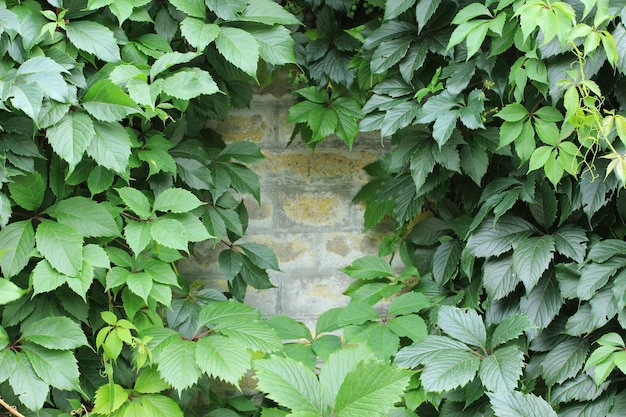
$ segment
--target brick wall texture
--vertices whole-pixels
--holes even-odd
[[[287,315],[313,327],[317,317],[327,309],[344,305],[349,300],[342,293],[352,280],[338,270],[361,256],[376,254],[383,230],[363,232],[363,207],[351,202],[354,195],[369,180],[362,168],[382,155],[385,151],[377,137],[358,137],[351,152],[341,140],[329,139],[318,145],[314,152],[298,139],[287,147],[293,127],[286,122],[292,98],[289,94],[279,97],[269,94],[255,96],[249,109],[233,111],[229,119],[214,126],[226,142],[246,140],[255,142],[265,156],[265,161],[250,166],[260,177],[262,203],[260,207],[252,198],[244,200],[251,216],[246,240],[265,244],[275,250],[281,271],[270,271],[270,278],[276,288],[261,291],[249,290],[246,302],[260,309],[265,316]],[[213,249],[211,245],[200,244],[196,246],[194,253],[179,265],[179,271],[192,280],[199,279],[211,286],[224,289],[226,284],[217,264],[217,254],[222,248]]]

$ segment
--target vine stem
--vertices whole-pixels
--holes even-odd
[[[1,398],[0,399],[0,405],[4,407],[10,414],[16,417],[25,417],[24,415],[17,411],[16,407],[14,406],[12,406],[7,403]]]

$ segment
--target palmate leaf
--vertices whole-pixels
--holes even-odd
[[[544,271],[548,268],[553,258],[555,249],[554,238],[549,235],[538,237],[532,237],[522,240],[513,251],[513,266],[515,271],[521,279],[528,292],[536,285]]]
[[[219,33],[220,29],[218,25],[214,24],[207,24],[202,20],[191,17],[187,17],[181,22],[180,27],[181,33],[189,43],[191,45],[200,51],[205,49],[209,44],[215,40]]]
[[[356,345],[356,347],[341,349],[329,355],[322,368],[319,375],[321,385],[324,398],[326,404],[333,404],[348,373],[355,368],[358,363],[367,360],[371,360],[375,359],[372,351],[363,344]]]
[[[389,411],[400,398],[409,381],[411,373],[405,370],[401,370],[384,363],[368,361],[359,363],[356,367],[347,374],[340,388],[335,401],[334,413],[338,417],[385,417]]]
[[[35,246],[35,238],[31,220],[15,222],[10,224],[0,231],[0,253],[3,253],[0,257],[0,266],[3,276],[8,278],[18,274],[27,264],[30,258],[30,255]]]
[[[482,362],[480,366],[479,375],[482,383],[490,392],[498,392],[502,391],[509,392],[514,390],[518,386],[518,381],[522,374],[522,370],[524,363],[524,356],[517,346],[505,346],[505,347],[495,350],[493,354],[487,356]]]
[[[259,56],[259,47],[254,37],[247,32],[239,28],[223,26],[215,42],[217,49],[224,58],[231,63],[242,70],[255,80],[256,78],[257,63]]]
[[[240,345],[225,337],[216,335],[199,339],[196,345],[196,363],[201,370],[210,376],[222,379],[224,381],[237,386],[240,380],[251,366],[252,355],[245,345]]]
[[[330,406],[325,400],[321,387],[316,375],[302,363],[289,358],[272,357],[272,358],[253,362],[258,380],[258,388],[267,393],[268,397],[280,404],[295,411],[312,413],[314,415],[325,415]]]
[[[84,197],[72,197],[61,201],[46,210],[49,215],[57,219],[59,223],[72,227],[85,237],[115,236],[120,234],[116,223],[109,211],[95,201]]]
[[[459,350],[445,350],[433,355],[425,365],[421,375],[421,380],[425,390],[431,392],[441,392],[451,390],[465,385],[473,380],[479,368],[481,362],[479,357],[469,351]]]
[[[279,25],[271,27],[248,28],[248,31],[256,40],[259,46],[259,53],[262,60],[274,65],[283,65],[289,63],[295,63],[296,59],[294,51],[294,41],[288,29]]]
[[[532,394],[526,394],[515,391],[508,393],[503,392],[493,393],[487,393],[496,416],[501,417],[557,417],[557,413],[552,408],[545,400]]]
[[[116,62],[120,60],[120,52],[112,31],[102,24],[89,20],[74,20],[66,26],[66,34],[71,43],[79,49],[88,52],[105,61],[110,62]]]
[[[486,343],[486,330],[483,321],[476,311],[471,309],[462,309],[451,306],[441,306],[439,310],[437,323],[440,328],[450,336],[467,344],[473,346],[485,347]]]

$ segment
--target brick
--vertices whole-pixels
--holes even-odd
[[[346,201],[345,197],[333,191],[313,191],[308,193],[299,192],[291,193],[283,193],[283,203],[282,208],[285,218],[286,226],[291,225],[318,226],[347,226],[351,225],[351,213],[349,201]]]
[[[277,257],[281,271],[296,273],[300,270],[315,268],[317,264],[315,256],[315,249],[312,244],[313,241],[309,234],[300,234],[296,233],[286,234],[281,233],[275,234],[255,234],[251,231],[252,234],[248,234],[244,240],[248,241],[263,244],[269,247],[273,250]]]
[[[280,298],[281,308],[281,314],[287,315],[296,318],[307,318],[316,317],[331,308],[346,306],[350,298],[342,294],[348,286],[354,280],[344,275],[332,274],[315,276],[307,275],[294,276],[289,279],[283,279],[282,282]]]
[[[324,233],[319,236],[319,239],[322,243],[319,256],[324,261],[324,267],[337,269],[342,268],[348,265],[358,258],[368,255],[373,255],[377,254],[379,244],[384,234],[378,233],[368,233],[366,234],[358,232],[351,233],[346,232],[344,233]]]
[[[215,130],[222,135],[225,142],[245,141],[249,141],[257,143],[266,142],[273,140],[274,129],[269,116],[259,112],[245,113],[246,112],[232,113],[226,121],[216,123]]]

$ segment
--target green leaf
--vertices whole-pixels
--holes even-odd
[[[415,4],[416,0],[387,0],[385,7],[385,12],[384,19],[389,20],[394,18],[398,16],[410,8]]]
[[[313,338],[310,331],[306,325],[293,319],[293,318],[286,316],[273,316],[264,321],[266,324],[275,329],[283,340],[292,340],[301,339],[312,340]]]
[[[401,370],[383,363],[375,362],[361,362],[352,370],[347,373],[344,380],[339,389],[335,402],[334,412],[337,417],[378,417],[386,414],[400,398],[409,381],[411,373],[405,370]]]
[[[95,133],[91,118],[86,114],[79,112],[70,112],[64,116],[59,122],[47,129],[46,133],[49,142],[55,152],[70,165],[70,171],[82,160],[84,153],[88,147]]]
[[[571,402],[573,400],[585,402],[594,400],[604,392],[608,386],[608,384],[597,386],[591,377],[585,374],[579,374],[574,378],[566,381],[560,385],[554,386],[551,392],[551,403],[555,404]]]
[[[94,122],[94,126],[96,134],[86,152],[95,160],[97,164],[114,171],[119,174],[124,175],[128,165],[129,157],[131,153],[130,145],[130,138],[127,131],[118,123],[112,123]]]
[[[555,245],[553,237],[549,235],[538,237],[532,237],[522,240],[513,251],[513,268],[523,282],[527,292],[534,288],[541,276],[548,268],[554,256]]]
[[[608,281],[618,270],[626,265],[626,259],[620,258],[614,258],[602,264],[596,263],[591,263],[582,268],[580,276],[580,280],[578,285],[577,292],[578,297],[582,300],[588,300],[592,298],[597,291],[605,285]]]
[[[39,225],[35,236],[36,246],[39,251],[50,263],[57,271],[69,276],[76,276],[81,269],[83,258],[82,254],[83,246],[83,237],[73,228],[60,223],[44,219]]]
[[[168,341],[166,345],[159,355],[159,359],[157,364],[159,372],[165,381],[170,384],[173,388],[180,392],[196,383],[201,375],[201,371],[196,364],[196,343],[191,341],[176,338]]]
[[[105,415],[109,415],[113,412],[117,410],[129,400],[130,390],[127,390],[117,384],[106,384],[98,388],[95,394],[95,405],[93,409],[94,413]]]
[[[175,52],[168,52],[159,57],[150,68],[150,79],[154,81],[157,76],[158,75],[169,68],[175,65],[188,62],[197,57],[199,53],[189,52],[185,53]]]
[[[259,56],[258,45],[254,37],[244,30],[237,28],[223,26],[216,40],[216,46],[221,55],[232,64],[242,70],[255,80],[256,74],[257,64]]]
[[[341,269],[341,271],[355,279],[369,279],[391,277],[395,275],[393,270],[387,261],[377,256],[366,256],[356,260],[350,265]]]
[[[73,20],[66,25],[66,34],[71,43],[79,49],[87,52],[107,62],[116,62],[120,60],[120,51],[112,31],[101,24],[91,20]]]
[[[542,376],[548,386],[562,383],[568,379],[576,376],[583,367],[589,350],[589,344],[587,340],[572,337],[568,337],[552,349],[547,355],[542,363]]]
[[[160,376],[156,368],[155,367],[151,367],[143,370],[139,375],[136,380],[134,386],[134,391],[141,393],[146,394],[158,393],[169,388],[169,386]]]
[[[515,339],[522,335],[527,330],[532,327],[532,324],[527,316],[523,314],[512,314],[506,318],[496,326],[492,336],[490,345],[493,348]]]
[[[25,353],[17,353],[15,356],[15,367],[13,372],[8,379],[9,384],[20,401],[28,409],[34,411],[40,410],[43,406],[48,395],[49,389],[48,385],[36,375]]]
[[[278,25],[273,27],[253,28],[248,29],[248,32],[254,37],[258,44],[260,57],[265,61],[273,65],[282,65],[290,63],[295,63],[296,59],[294,49],[294,41],[289,30],[283,26]]]
[[[492,393],[487,394],[490,400],[493,409],[497,417],[557,417],[557,414],[545,400],[532,394],[526,394],[516,391],[508,393],[504,392]]]
[[[0,265],[4,277],[8,278],[17,275],[27,264],[30,258],[31,253],[35,246],[35,238],[31,220],[25,220],[10,224],[0,231]]]
[[[159,218],[155,221],[151,222],[150,233],[155,242],[169,248],[187,251],[188,249],[188,239],[184,226],[178,221],[173,219],[163,218]]]
[[[43,259],[37,263],[37,264],[33,269],[31,276],[34,292],[36,294],[52,291],[67,282],[68,277],[60,273],[53,268],[47,260]]]
[[[183,213],[188,212],[204,204],[203,202],[198,199],[195,195],[188,190],[180,188],[168,188],[158,195],[155,199],[153,210],[165,212],[169,211],[173,213]]]
[[[511,256],[505,256],[501,258],[491,258],[486,261],[483,266],[483,284],[488,295],[494,299],[501,299],[514,291],[521,280],[519,276],[514,273],[513,264],[513,260]]]
[[[77,348],[88,345],[86,338],[79,324],[66,317],[61,316],[59,317],[47,317],[24,326],[22,333],[22,339],[36,344],[42,347],[55,350],[68,350]],[[58,336],[63,334],[63,338]]]
[[[431,300],[423,294],[418,292],[408,292],[393,299],[389,307],[388,314],[399,315],[414,313],[416,313],[423,309],[431,306]]]
[[[563,299],[559,291],[558,283],[550,273],[543,277],[530,293],[520,300],[520,309],[522,313],[526,314],[534,325],[542,329],[549,325],[559,311],[563,303]]]
[[[461,256],[461,249],[457,240],[449,240],[438,246],[433,256],[433,275],[436,281],[439,285],[443,285],[455,277]]]
[[[143,395],[141,398],[142,403],[150,415],[157,417],[185,417],[177,402],[167,396],[161,395]]]
[[[519,379],[522,374],[522,370],[524,363],[524,356],[517,346],[508,346],[495,350],[492,354],[487,356],[482,362],[480,366],[479,375],[482,383],[490,392],[511,392],[517,387]]]
[[[395,65],[402,59],[404,58],[411,44],[412,40],[411,38],[402,37],[400,38],[392,39],[381,43],[373,53],[370,63],[371,70],[373,74],[382,74]]]
[[[87,182],[88,187],[90,192],[91,192],[92,196],[100,193],[108,189],[112,185],[114,177],[111,171],[99,165],[90,172]]]
[[[141,111],[134,100],[124,93],[120,86],[119,86],[108,79],[104,79],[92,85],[85,94],[82,100],[82,104],[86,111],[96,119],[105,122],[118,122],[132,114],[140,113]],[[94,126],[98,134],[97,126]]]
[[[246,346],[234,343],[229,338],[217,335],[201,338],[197,343],[196,348],[196,363],[201,370],[210,376],[222,379],[224,381],[232,384],[238,386],[240,380],[246,373],[250,367],[252,355]]]
[[[357,364],[364,361],[375,359],[372,351],[363,344],[358,344],[357,346],[338,350],[330,354],[321,369],[319,374],[319,378],[321,385],[325,403],[330,405],[334,402],[345,379],[347,374],[356,367]]]
[[[517,103],[513,103],[507,105],[500,111],[495,115],[507,122],[516,122],[524,120],[528,118],[529,114],[528,110],[521,104]]]
[[[191,17],[187,17],[181,22],[180,27],[181,33],[189,43],[190,45],[194,47],[199,51],[203,50],[212,42],[216,39],[220,31],[219,25],[213,24],[207,24],[202,20]]]
[[[436,356],[441,352],[447,352],[454,353],[460,351],[467,351],[471,349],[465,344],[449,337],[434,335],[428,335],[425,339],[410,346],[402,348],[397,354],[394,362],[399,366],[407,368],[413,368],[420,364],[427,364]]]
[[[127,224],[124,228],[124,236],[128,244],[136,256],[142,252],[150,242],[152,238],[150,233],[151,223],[131,220],[127,220]]]
[[[149,200],[142,192],[137,189],[130,187],[122,187],[117,189],[116,190],[120,197],[126,206],[136,214],[143,219],[148,219],[152,214],[151,205]]]
[[[52,350],[31,344],[27,344],[21,348],[28,358],[35,373],[46,383],[51,386],[61,390],[76,391],[80,391],[79,380],[79,371],[77,362],[72,352],[65,350]]]
[[[431,392],[439,392],[452,390],[465,385],[473,380],[479,368],[481,362],[479,357],[469,351],[463,350],[444,350],[435,354],[425,365],[421,375],[421,380],[425,390]],[[425,339],[424,342],[429,339]]]
[[[600,241],[593,244],[590,249],[587,258],[592,261],[599,263],[603,263],[607,261],[612,257],[616,255],[624,254],[626,251],[626,242],[618,239],[604,239]]]
[[[484,257],[497,256],[509,250],[530,236],[536,230],[534,226],[522,218],[511,216],[502,216],[495,225],[493,218],[487,218],[475,232],[471,235],[467,241],[466,248],[477,257]]]
[[[46,210],[46,213],[55,218],[60,223],[72,227],[84,237],[116,236],[119,235],[118,227],[113,217],[109,211],[95,201],[84,197],[72,197],[61,201]]]
[[[586,254],[588,238],[584,229],[574,225],[564,225],[553,234],[554,238],[556,251],[572,259],[578,263],[583,263]]]
[[[35,211],[41,206],[44,196],[46,188],[46,182],[39,173],[35,171],[33,172],[28,172],[13,178],[8,187],[11,198],[21,207],[29,211]]]
[[[147,304],[148,298],[150,294],[153,286],[153,282],[151,276],[144,272],[132,272],[126,276],[126,283],[130,291],[143,299]]]
[[[185,13],[190,16],[198,18],[206,18],[206,12],[205,5],[203,0],[168,0],[175,8]]]
[[[462,309],[451,306],[440,306],[438,313],[438,319],[437,323],[440,328],[450,336],[472,346],[486,347],[486,330],[483,321],[475,310],[469,309]]]
[[[44,94],[40,86],[35,83],[24,83],[22,84],[16,84],[11,87],[10,94],[12,95],[11,104],[16,108],[22,111],[32,119],[36,119],[40,112],[41,111]]]
[[[265,245],[256,243],[242,243],[238,245],[243,251],[243,252],[254,264],[263,269],[270,269],[278,271],[279,269],[278,261],[272,249]]]
[[[186,100],[197,97],[201,95],[210,95],[218,92],[219,88],[209,73],[197,68],[185,68],[180,70],[164,79],[163,86],[163,92],[174,97]]]
[[[258,380],[258,388],[267,393],[268,397],[280,404],[295,411],[308,412],[317,415],[324,415],[331,404],[326,404],[317,376],[301,363],[289,358],[272,357],[272,358],[253,362]]]
[[[403,316],[398,316],[388,321],[389,328],[397,335],[403,337],[409,337],[413,342],[417,342],[423,339],[429,334],[424,320],[419,316],[415,314],[410,314]]]
[[[251,1],[240,16],[240,20],[261,23],[267,25],[301,25],[300,20],[273,1],[269,0],[257,0],[253,2]]]

